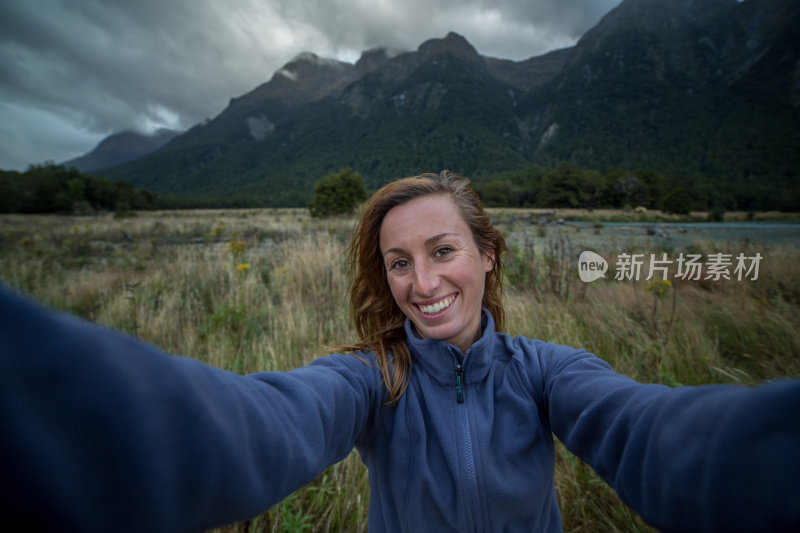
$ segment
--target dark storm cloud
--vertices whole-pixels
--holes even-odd
[[[274,4],[278,12],[288,20],[303,20],[332,42],[359,51],[367,47],[382,45],[398,48],[413,49],[423,41],[433,37],[441,37],[451,30],[462,34],[484,55],[520,60],[571,44],[621,0],[439,0],[432,4],[429,0],[407,0],[403,2],[364,0],[343,0],[298,2],[290,0],[279,0]]]
[[[0,132],[5,140],[0,148],[0,168],[24,168],[28,163],[71,158],[90,150],[103,136],[126,129],[150,130],[160,126],[185,128],[221,112],[231,97],[239,96],[271,78],[272,73],[302,50],[355,62],[362,50],[380,45],[410,51],[429,38],[442,37],[452,30],[464,35],[482,55],[520,60],[571,44],[620,0],[442,0],[431,4],[430,0],[389,1],[385,0],[232,0],[224,3],[207,0],[40,0],[6,0],[0,4]]]

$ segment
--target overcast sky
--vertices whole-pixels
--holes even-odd
[[[222,112],[231,97],[240,96],[271,78],[273,73],[303,50],[355,63],[363,50],[379,46],[412,51],[427,39],[444,37],[451,30],[462,35],[484,56],[521,60],[572,44],[621,0],[224,0],[1,0],[0,5],[0,169],[25,170],[30,163],[59,162],[88,153],[103,137],[124,130],[151,131],[159,126],[184,129]]]

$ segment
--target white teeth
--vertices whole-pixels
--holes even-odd
[[[437,313],[447,308],[451,305],[455,298],[455,296],[453,295],[439,302],[435,303],[431,305],[420,305],[419,307],[421,311],[425,314],[432,314]]]

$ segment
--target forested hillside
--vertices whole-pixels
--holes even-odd
[[[633,201],[644,187],[650,202],[658,204],[672,193],[688,198],[698,208],[721,206],[727,209],[800,209],[800,73],[800,2],[789,0],[625,0],[571,48],[518,62],[482,57],[460,34],[425,42],[415,51],[397,55],[381,49],[367,51],[355,65],[303,53],[275,73],[271,80],[231,102],[218,116],[180,135],[159,150],[130,163],[100,171],[100,175],[178,197],[185,205],[307,205],[317,179],[346,167],[360,173],[371,190],[396,177],[447,168],[472,178],[477,186],[513,203],[574,203],[601,206]],[[568,164],[576,194],[554,193],[550,174]],[[587,172],[577,180],[575,167]]]

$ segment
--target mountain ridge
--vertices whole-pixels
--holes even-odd
[[[110,135],[102,140],[89,152],[81,156],[65,161],[61,165],[75,168],[83,172],[88,172],[102,169],[132,161],[160,149],[175,137],[183,133],[182,131],[161,128],[149,134],[141,133],[129,130]]]
[[[215,118],[192,129],[140,160],[104,170],[100,174],[166,193],[211,197],[240,194],[259,199],[266,205],[305,205],[317,178],[347,166],[362,173],[370,189],[403,175],[449,168],[478,179],[534,165],[552,166],[569,162],[592,168],[649,168],[666,173],[747,186],[776,186],[796,192],[800,107],[800,45],[791,28],[800,23],[797,5],[790,0],[624,0],[573,46],[517,62],[481,56],[464,37],[452,32],[443,38],[424,41],[416,51],[389,53],[380,49],[367,50],[354,65],[303,53],[282,67],[265,83],[235,99]]]

